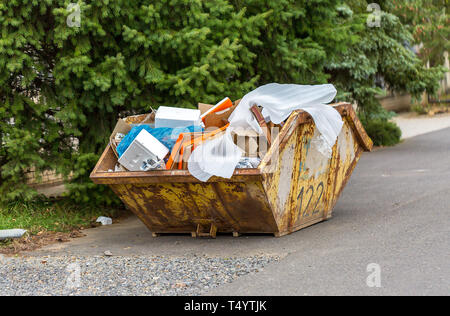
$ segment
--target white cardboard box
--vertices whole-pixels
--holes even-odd
[[[119,159],[118,162],[130,171],[146,171],[145,166],[147,166],[150,161],[157,162],[164,158],[170,150],[166,147],[147,131],[144,128],[137,136],[126,150]]]
[[[177,108],[173,107],[160,106],[157,111],[155,117],[155,128],[165,127],[174,128],[179,127],[198,126],[202,123],[200,117],[201,113],[199,109],[195,109]]]

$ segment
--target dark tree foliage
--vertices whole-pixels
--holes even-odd
[[[235,100],[258,86],[270,82],[313,84],[332,82],[340,91],[338,99],[357,102],[364,122],[387,119],[375,96],[381,92],[376,79],[381,77],[390,88],[418,95],[424,91],[434,92],[442,71],[436,68],[426,69],[423,64],[407,47],[413,41],[410,32],[393,13],[392,6],[381,1],[380,27],[368,27],[367,1],[307,0],[229,0],[104,0],[77,2],[81,11],[79,27],[68,26],[75,13],[68,10],[69,0],[1,0],[0,5],[1,38],[0,43],[0,200],[31,199],[37,194],[25,184],[24,173],[32,167],[37,171],[54,170],[70,178],[70,196],[77,201],[93,203],[115,203],[115,199],[108,189],[92,184],[88,176],[103,149],[118,117],[147,111],[160,105],[194,107],[197,102],[213,103],[227,96]]]

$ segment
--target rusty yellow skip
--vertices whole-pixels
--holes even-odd
[[[242,233],[270,233],[276,236],[282,236],[330,218],[335,204],[363,152],[372,150],[372,142],[364,130],[351,105],[346,103],[333,104],[343,118],[344,126],[333,149],[332,157],[328,159],[314,150],[310,145],[316,130],[312,119],[306,112],[300,111],[293,112],[274,141],[271,147],[257,169],[237,169],[231,179],[213,177],[207,182],[198,181],[185,170],[168,170],[145,172],[107,172],[115,166],[117,160],[110,146],[107,147],[91,174],[91,178],[95,183],[109,185],[118,196],[142,221],[156,236],[160,233],[190,233],[194,236],[208,236],[215,237],[217,232],[232,233],[235,237]]]

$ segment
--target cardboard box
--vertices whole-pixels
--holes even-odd
[[[117,151],[118,142],[115,141],[116,134],[120,133],[125,135],[129,133],[133,125],[146,124],[150,125],[154,124],[155,114],[153,109],[151,113],[135,115],[133,116],[129,116],[123,119],[119,119],[114,129],[109,138],[109,142],[113,151],[117,158],[119,158]]]
[[[144,114],[135,115],[124,118],[124,121],[129,124],[134,125],[139,125],[146,124],[151,125],[155,123],[155,113],[153,109],[152,109],[150,113]]]
[[[120,143],[115,140],[116,134],[121,133],[125,135],[129,133],[132,127],[131,125],[127,123],[124,119],[119,119],[109,139],[110,145],[113,151],[117,158],[119,158],[117,151],[117,145]]]
[[[234,110],[238,104],[240,100],[236,101],[235,101],[233,106],[232,107],[220,112],[214,113],[212,113],[205,117],[204,122],[206,128],[220,128],[227,124],[228,124],[228,119],[231,114]],[[198,107],[202,115],[203,114],[205,113],[210,109],[215,105],[206,104],[202,103],[198,103]]]

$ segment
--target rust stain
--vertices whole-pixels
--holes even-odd
[[[103,170],[114,163],[115,156],[107,148],[90,176],[94,182],[108,184],[119,197],[146,225],[153,232],[190,232],[194,235],[212,234],[217,232],[250,233],[264,232],[281,236],[329,218],[340,194],[345,186],[363,151],[372,149],[372,143],[363,129],[350,104],[340,104],[335,107],[342,114],[344,126],[333,149],[331,158],[327,158],[311,148],[311,142],[317,134],[316,127],[307,113],[299,111],[293,113],[277,136],[258,169],[246,171],[238,170],[233,178],[224,180],[215,178],[208,182],[200,182],[185,172],[167,172],[138,174],[127,172],[118,174],[108,173]]]

